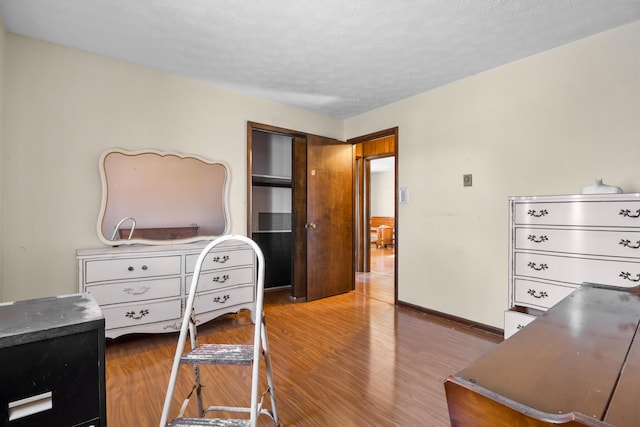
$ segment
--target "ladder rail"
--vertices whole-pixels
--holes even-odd
[[[193,307],[197,291],[197,287],[203,262],[210,250],[224,241],[239,240],[251,246],[258,260],[257,284],[254,288],[255,308],[251,313],[252,322],[254,323],[253,346],[252,383],[251,388],[251,405],[248,411],[250,415],[250,425],[255,427],[259,414],[264,412],[258,404],[260,364],[260,353],[265,354],[265,365],[268,369],[267,375],[270,386],[270,393],[272,408],[271,415],[275,422],[279,425],[275,403],[275,393],[272,386],[273,382],[268,345],[266,339],[266,327],[264,319],[264,290],[265,260],[262,252],[257,243],[247,237],[239,235],[224,235],[210,242],[203,250],[197,260],[194,270],[190,289],[181,326],[162,412],[159,427],[165,427],[168,422],[169,413],[178,375],[179,368],[186,343],[187,334],[189,334],[192,348],[197,345],[195,327],[195,321],[191,322]],[[197,389],[199,412],[207,412],[202,407],[199,390]],[[197,378],[197,388],[201,387]]]

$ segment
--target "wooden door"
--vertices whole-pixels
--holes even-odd
[[[354,145],[323,137],[308,134],[307,141],[306,193],[307,197],[306,209],[307,218],[306,227],[306,261],[307,283],[306,296],[309,301],[350,291],[354,288],[354,264],[353,260],[354,248]]]

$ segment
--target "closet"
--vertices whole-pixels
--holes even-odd
[[[247,220],[251,238],[259,244],[267,263],[265,288],[290,287],[292,298],[304,298],[308,301],[351,291],[354,287],[353,255],[354,251],[354,149],[352,144],[326,137],[252,122],[247,122],[247,198]]]
[[[251,196],[252,204],[251,237],[260,247],[264,254],[267,267],[265,281],[265,288],[288,287],[292,284],[292,247],[293,242],[292,231],[292,154],[293,138],[289,136],[252,129]]]

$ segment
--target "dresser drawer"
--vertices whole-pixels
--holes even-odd
[[[242,268],[227,269],[212,271],[200,274],[197,292],[204,292],[224,287],[234,286],[242,284],[251,284],[253,281],[253,273],[254,271],[252,267],[240,267]],[[186,279],[185,288],[185,294],[190,291],[193,276],[189,275]]]
[[[205,293],[198,293],[195,299],[194,306],[197,313],[204,313],[217,310],[225,311],[225,309],[231,309],[239,305],[252,303],[254,299],[253,290],[253,285],[249,285]]]
[[[514,224],[566,225],[583,226],[597,226],[640,227],[640,200],[631,200],[629,201],[580,201],[546,202],[537,203],[535,202],[515,203]]]
[[[227,268],[253,264],[254,254],[251,249],[240,249],[236,250],[230,250],[215,252],[208,254],[202,264],[202,271],[212,270],[222,268]],[[186,273],[193,273],[199,254],[186,255]]]
[[[570,294],[577,288],[574,286],[568,285],[552,284],[534,281],[519,279],[515,279],[513,298],[516,305],[522,305],[545,310],[551,307]]]
[[[86,262],[85,271],[85,283],[92,283],[102,281],[108,281],[163,276],[176,275],[180,275],[180,261],[181,257],[179,256],[165,256],[117,259],[95,260],[90,260]]]
[[[118,303],[134,302],[155,299],[167,298],[174,296],[180,296],[181,290],[181,281],[179,277],[151,280],[144,280],[94,285],[87,286],[86,291],[92,294],[97,301],[101,306]]]
[[[101,413],[100,393],[104,393],[104,380],[100,378],[104,373],[104,336],[96,330],[73,334],[71,326],[66,326],[70,334],[0,349],[0,364],[3,368],[0,374],[0,403],[4,407],[0,409],[0,425],[7,427],[17,426],[71,426],[84,425],[89,420],[95,420]],[[32,404],[19,404],[25,398],[34,399]],[[42,335],[46,336],[46,331],[40,331]],[[95,426],[102,425],[96,421]]]
[[[594,230],[562,229],[552,229],[517,227],[515,231],[515,249],[526,250],[538,250],[552,252],[623,257],[640,258],[640,231]]]
[[[102,307],[102,309],[106,324],[105,329],[110,329],[133,326],[181,318],[181,298],[169,300],[126,304],[115,306]]]
[[[538,278],[575,284],[579,285],[585,282],[589,282],[615,286],[631,287],[640,284],[640,263],[628,261],[615,261],[590,258],[546,255],[521,252],[515,252],[515,276]]]
[[[536,316],[526,313],[524,313],[512,310],[506,310],[504,313],[504,338],[507,339],[508,338],[523,328],[536,319]]]

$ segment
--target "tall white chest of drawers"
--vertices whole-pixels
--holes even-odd
[[[91,293],[100,306],[105,318],[105,337],[112,338],[131,333],[148,333],[175,332],[179,329],[197,258],[208,242],[203,243],[161,246],[125,246],[121,247],[77,250],[79,292]],[[255,278],[255,256],[251,248],[243,244],[229,243],[210,253],[204,261],[195,303],[196,319],[200,324],[226,313],[231,313],[248,307],[254,298],[253,285]]]
[[[509,245],[509,309],[505,312],[504,335],[508,338],[585,282],[616,286],[630,287],[640,284],[640,193],[627,194],[579,195],[566,196],[514,197],[509,199],[510,210]]]

